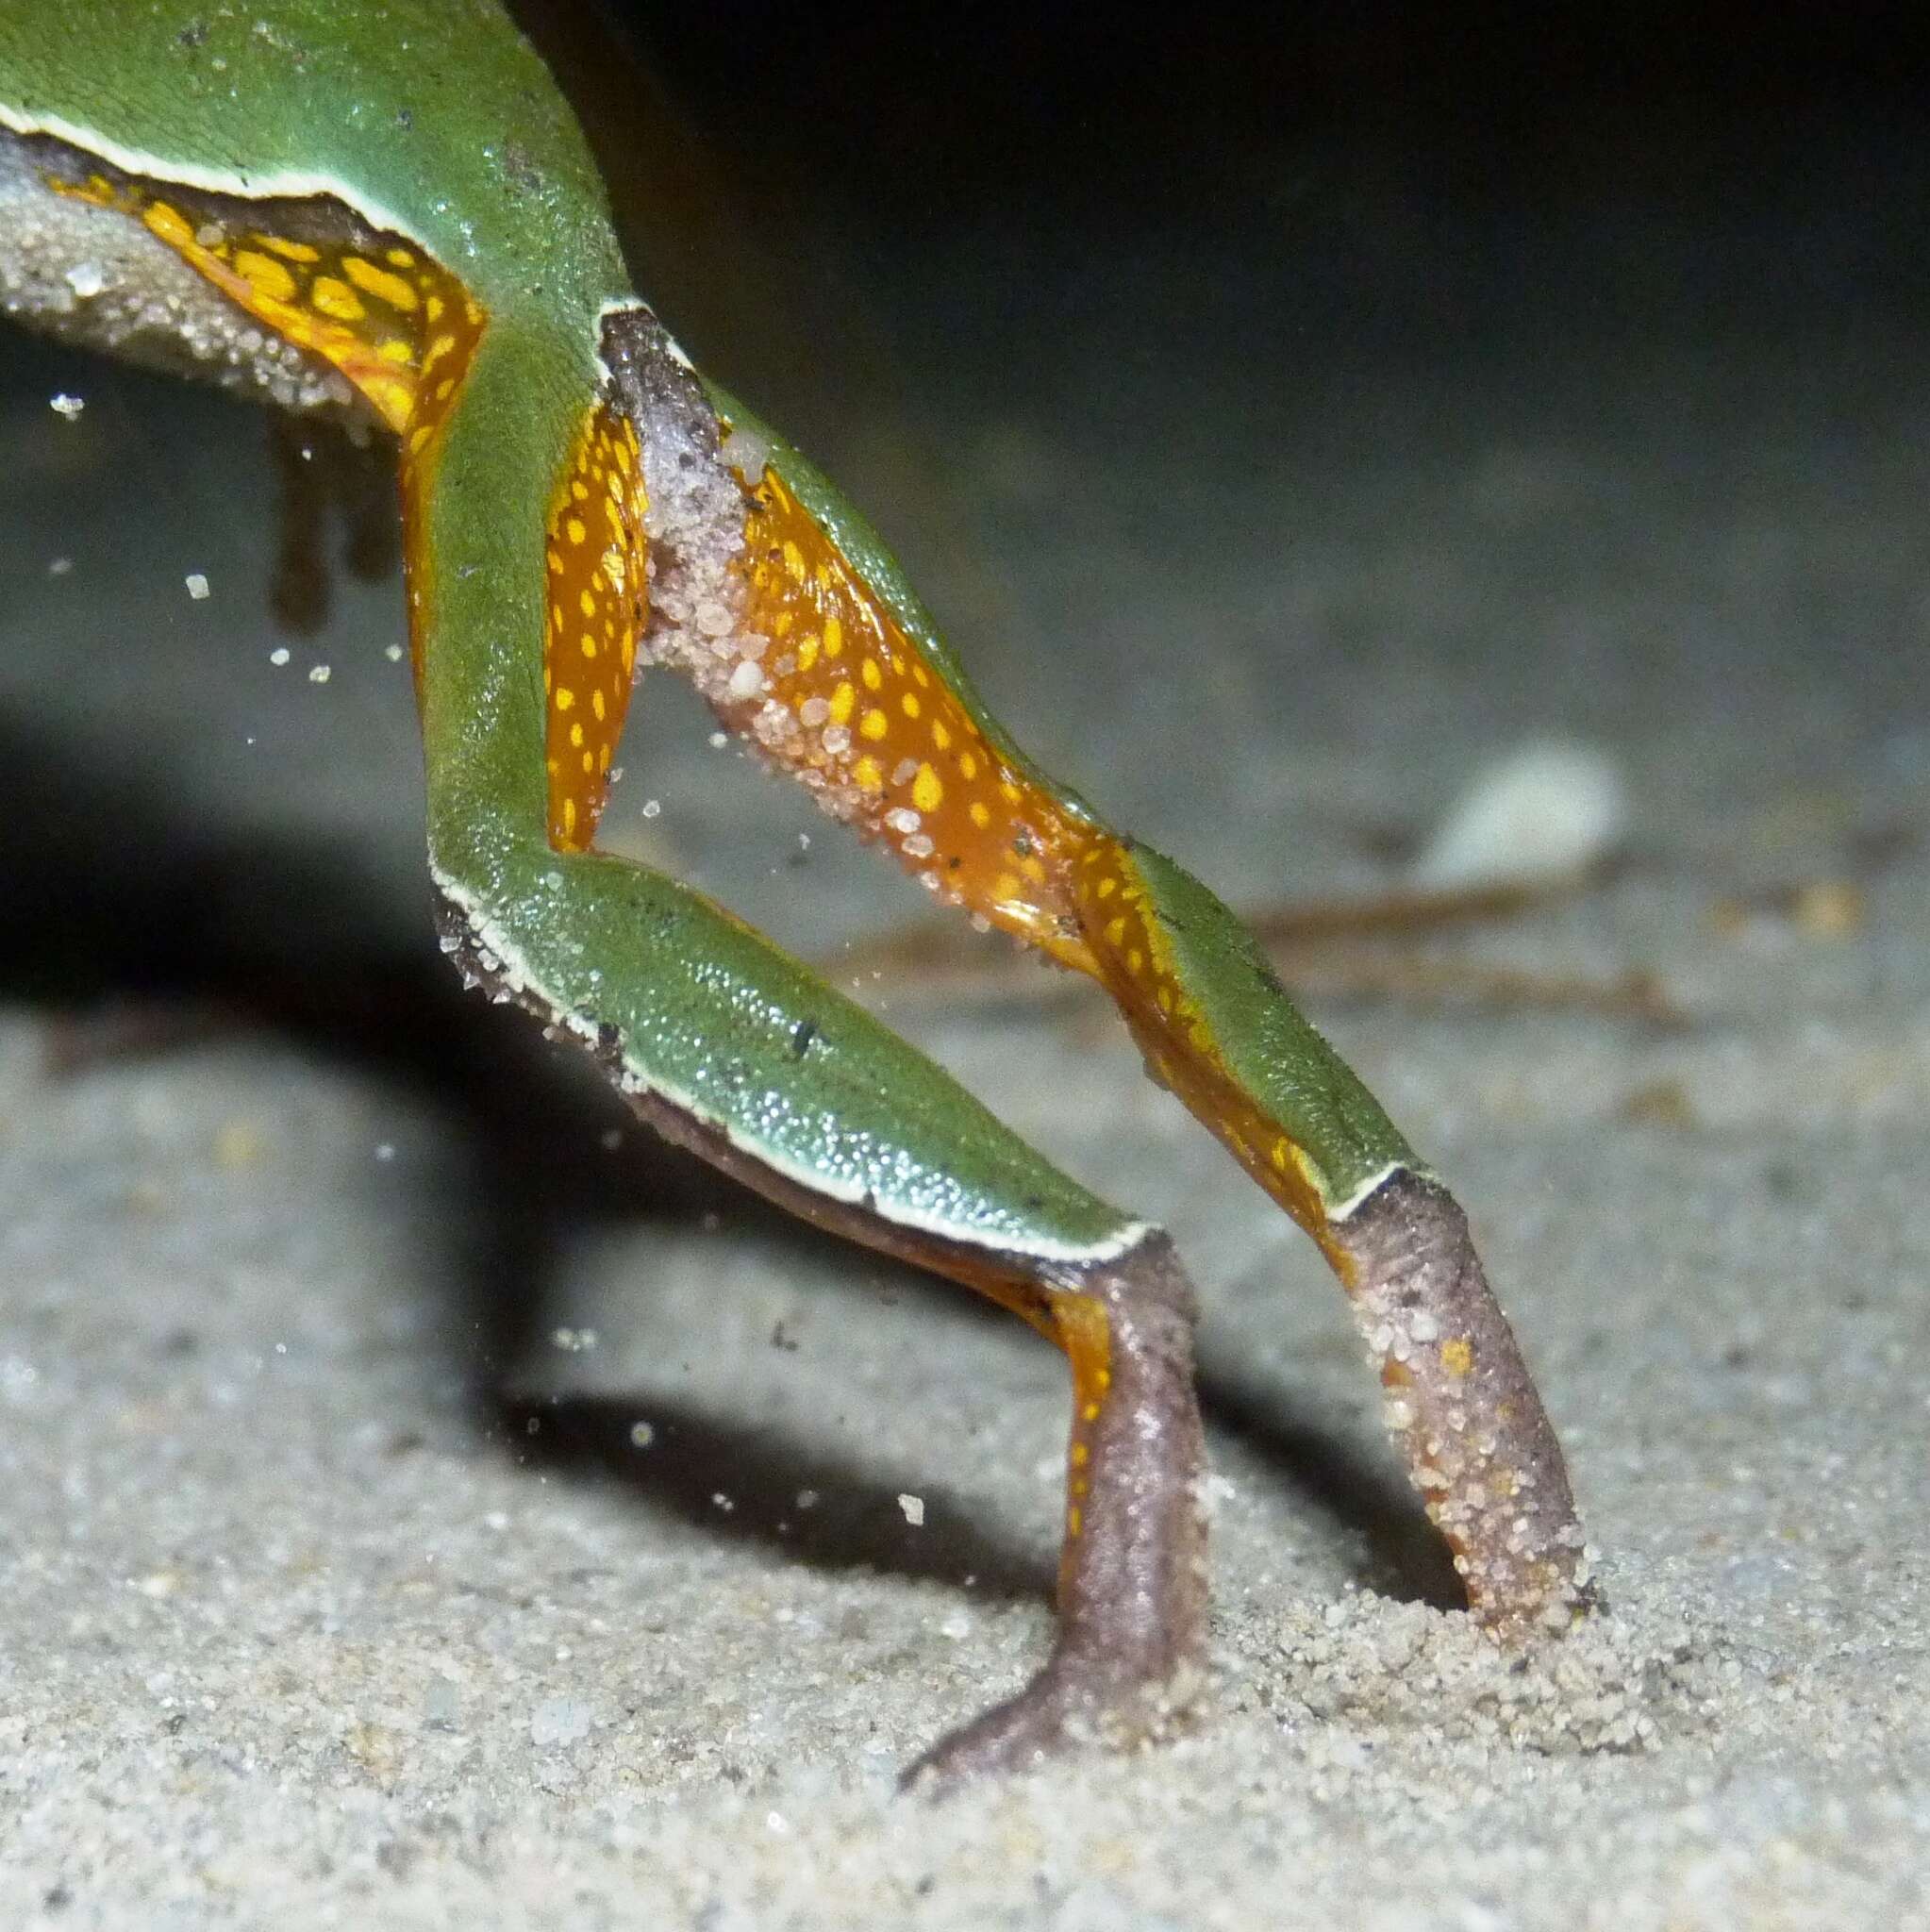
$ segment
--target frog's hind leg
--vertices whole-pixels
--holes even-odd
[[[715,479],[715,430],[682,367],[639,321],[613,393],[586,399],[575,426],[543,430],[536,465],[506,462],[500,433],[527,405],[531,348],[499,324],[482,337],[453,410],[404,437],[405,521],[428,779],[431,863],[443,904],[444,948],[470,978],[591,1052],[642,1119],[778,1203],[821,1225],[960,1281],[1019,1314],[1067,1353],[1073,1391],[1057,1641],[1031,1687],[940,1746],[929,1762],[940,1774],[1018,1764],[1085,1737],[1130,1740],[1157,1730],[1199,1686],[1205,1637],[1203,1446],[1192,1376],[1192,1297],[1164,1234],[1109,1207],[1049,1165],[923,1056],[709,899],[652,870],[590,848],[644,624],[667,625],[695,586],[678,548],[699,541],[674,502],[686,440],[708,438]]]
[[[1085,802],[1038,770],[984,708],[880,542],[826,479],[721,391],[712,399],[733,430],[724,448],[751,500],[747,546],[733,568],[741,587],[749,657],[724,675],[698,665],[699,679],[726,721],[814,791],[829,809],[892,852],[937,899],[964,908],[1100,982],[1120,1007],[1153,1072],[1226,1144],[1245,1170],[1316,1240],[1345,1287],[1388,1392],[1387,1416],[1429,1512],[1449,1541],[1476,1618],[1504,1639],[1565,1627],[1587,1601],[1582,1540],[1559,1448],[1511,1332],[1487,1284],[1459,1206],[1412,1151],[1362,1084],[1292,1007],[1259,945],[1206,889],[1172,861],[1106,824]]]

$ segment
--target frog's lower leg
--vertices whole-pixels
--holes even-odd
[[[748,541],[734,570],[756,658],[725,678],[691,666],[721,714],[840,815],[892,852],[936,897],[973,912],[1102,984],[1120,1007],[1156,1078],[1176,1093],[1320,1245],[1345,1288],[1389,1395],[1388,1416],[1417,1488],[1452,1545],[1475,1617],[1506,1639],[1564,1626],[1587,1602],[1582,1540],[1559,1449],[1518,1348],[1473,1254],[1462,1213],[1356,1076],[1293,1007],[1257,943],[1209,891],[1171,860],[1108,826],[1084,801],[1034,767],[980,704],[874,537],[825,479],[761,427],[735,458],[745,433],[738,404],[712,392],[733,433],[720,454],[749,496]]]
[[[1135,1743],[1162,1732],[1182,1717],[1202,1688],[1206,1602],[1205,1525],[1198,1488],[1205,1472],[1192,1374],[1190,1291],[1165,1238],[1156,1234],[1053,1300],[1073,1372],[1075,1408],[1058,1597],[1060,1629],[1049,1662],[1025,1690],[944,1739],[908,1775],[943,1782],[993,1768],[1019,1769],[1071,1742]]]
[[[599,855],[556,853],[535,825],[494,845],[475,837],[438,845],[446,949],[473,980],[524,1006],[595,1054],[643,1120],[776,1202],[824,1227],[963,1282],[1012,1309],[1066,1351],[1074,1389],[1057,1641],[1047,1665],[1023,1691],[942,1741],[918,1768],[940,1778],[1032,1764],[1043,1754],[1085,1741],[1134,1742],[1168,1725],[1202,1688],[1206,1607],[1203,1446],[1192,1374],[1193,1295],[1164,1234],[1118,1213],[1059,1174],[907,1044],[700,895],[645,869]]]
[[[973,1287],[1027,1321],[1065,1351],[1072,1372],[1073,1409],[1057,1596],[1058,1629],[1049,1661],[1024,1690],[948,1736],[908,1770],[907,1777],[941,1784],[983,1771],[1025,1768],[1043,1756],[1081,1743],[1132,1744],[1171,1729],[1204,1689],[1206,1586],[1204,1449],[1193,1372],[1194,1293],[1167,1236],[1156,1228],[1126,1228],[1117,1252],[1042,1263],[902,1225],[866,1203],[853,1209],[745,1155],[728,1138],[646,1091],[633,1091],[633,1103],[651,1124],[805,1219]],[[1007,1149],[1013,1187],[1033,1186],[1043,1162],[1018,1144]],[[975,1106],[960,1093],[953,1104],[960,1115]]]

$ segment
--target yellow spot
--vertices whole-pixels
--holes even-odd
[[[1101,1411],[1099,1404],[1089,1404],[1084,1408],[1082,1412],[1083,1419],[1088,1422],[1096,1422],[1100,1416]]]
[[[332,319],[346,323],[358,323],[366,317],[365,307],[346,284],[333,276],[318,276],[309,289],[309,304],[317,310]]]
[[[1067,1517],[1067,1528],[1069,1537],[1076,1538],[1081,1533],[1082,1522],[1081,1510],[1075,1506],[1069,1509]]]
[[[409,250],[399,245],[392,245],[385,251],[385,258],[393,267],[406,268],[414,265],[415,258]]]
[[[432,325],[440,320],[444,312],[445,306],[441,297],[432,292],[425,299],[425,313],[428,320]]]
[[[279,237],[263,235],[258,238],[262,247],[288,260],[303,264],[310,264],[320,259],[320,251],[310,245]]]
[[[840,656],[843,648],[843,639],[840,620],[835,614],[825,620],[823,633],[825,657],[834,659]]]
[[[969,806],[969,814],[974,826],[982,831],[988,829],[991,823],[991,813],[983,801],[973,799]]]
[[[960,774],[969,783],[975,778],[979,769],[978,762],[973,754],[969,750],[961,753],[958,762]]]
[[[1045,868],[1043,862],[1036,857],[1028,856],[1021,860],[1020,869],[1025,877],[1036,884],[1042,884],[1045,879]]]
[[[597,601],[590,590],[586,589],[579,592],[579,606],[582,615],[587,619],[595,617],[597,610]]]
[[[565,686],[557,690],[555,696],[556,708],[559,711],[568,711],[575,703],[575,693],[572,688]]]
[[[563,807],[563,823],[566,835],[574,834],[578,815],[576,803],[574,799],[566,798]]]
[[[294,301],[298,285],[284,263],[268,255],[250,250],[236,253],[233,265],[258,295],[282,303]]]
[[[854,687],[849,682],[841,682],[837,686],[830,702],[830,718],[832,723],[842,726],[848,723],[855,708],[856,694]]]
[[[994,879],[992,891],[994,899],[1000,901],[1019,900],[1022,891],[1021,881],[1014,874],[1002,874]]]
[[[800,674],[808,673],[815,663],[819,654],[820,642],[816,633],[803,639],[797,648],[797,668]]]
[[[931,737],[936,749],[942,752],[950,748],[952,741],[951,733],[941,721],[935,720],[931,726]]]
[[[866,739],[875,741],[884,738],[889,730],[889,722],[883,710],[873,708],[865,713],[859,724],[859,730]]]
[[[406,366],[412,361],[414,351],[408,340],[398,338],[384,339],[375,352],[380,359],[393,366]]]
[[[358,385],[385,421],[397,430],[408,420],[412,412],[414,394],[412,386],[402,381],[385,380],[364,375]]]
[[[882,681],[882,674],[876,660],[866,658],[861,667],[861,677],[867,689],[873,691],[879,691]]]
[[[787,540],[783,546],[783,557],[787,570],[795,582],[803,583],[807,575],[807,566],[801,550],[793,541]]]
[[[1275,1141],[1272,1148],[1270,1158],[1273,1167],[1283,1173],[1287,1171],[1289,1159],[1289,1151],[1288,1142],[1283,1139]]]
[[[1077,1442],[1071,1447],[1071,1461],[1074,1467],[1084,1466],[1090,1458],[1090,1450],[1085,1442]]]
[[[1118,884],[1116,877],[1108,875],[1099,881],[1095,890],[1096,896],[1102,900],[1110,896],[1117,890]]]
[[[597,722],[606,721],[607,711],[605,696],[601,689],[591,691],[591,708]]]
[[[582,749],[585,740],[584,727],[580,721],[572,724],[570,730],[570,739],[573,748]]]
[[[598,646],[595,639],[590,633],[584,633],[580,641],[580,649],[585,658],[593,659],[597,655]]]
[[[184,250],[193,242],[193,230],[178,212],[164,202],[156,202],[144,211],[142,219],[152,231],[172,245]]]
[[[902,709],[907,718],[915,720],[919,717],[921,709],[920,702],[915,693],[907,691],[903,694],[901,701]]]
[[[565,533],[572,545],[579,545],[584,542],[587,533],[587,526],[579,517],[573,515],[566,520]]]
[[[412,313],[418,303],[413,285],[403,277],[354,255],[342,258],[341,267],[344,276],[362,291],[375,296],[399,311]]]
[[[1122,916],[1109,921],[1105,929],[1105,936],[1110,945],[1117,947],[1123,943],[1126,927],[1126,920]]]
[[[1470,1339],[1463,1337],[1455,1337],[1441,1344],[1439,1359],[1451,1377],[1463,1378],[1471,1373],[1473,1365],[1473,1352]]]
[[[912,804],[923,813],[934,812],[941,803],[944,795],[942,784],[929,763],[921,763],[912,783]]]
[[[883,778],[881,770],[876,759],[868,754],[859,758],[854,769],[854,778],[860,787],[867,790],[878,791],[883,789]]]

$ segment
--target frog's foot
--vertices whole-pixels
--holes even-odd
[[[1582,1532],[1558,1445],[1511,1331],[1489,1287],[1461,1208],[1437,1180],[1397,1170],[1331,1227],[1354,1309],[1385,1389],[1387,1421],[1431,1518],[1450,1545],[1475,1620],[1506,1645],[1524,1644],[1567,1630],[1594,1606]]]
[[[1054,1755],[1083,1748],[1131,1748],[1174,1729],[1204,1688],[1206,1595],[1203,1441],[1191,1374],[1192,1293],[1166,1236],[1149,1229],[1134,1246],[1055,1299],[1056,1323],[1074,1370],[1075,1412],[1059,1594],[1061,1632],[1050,1660],[1026,1690],[949,1735],[907,1771],[907,1783],[941,1789],[984,1772],[1025,1772]]]
[[[1190,1658],[1163,1673],[1123,1667],[1120,1658],[1091,1645],[1060,1644],[1048,1664],[1024,1690],[948,1735],[907,1769],[902,1781],[907,1789],[940,1796],[981,1775],[1029,1773],[1053,1757],[1093,1749],[1128,1750],[1171,1737],[1186,1726],[1198,1707],[1207,1680],[1202,1664]]]

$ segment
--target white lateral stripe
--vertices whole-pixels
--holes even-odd
[[[1343,1201],[1329,1208],[1329,1219],[1336,1223],[1344,1222],[1356,1211],[1396,1173],[1408,1173],[1424,1181],[1436,1178],[1432,1171],[1420,1163],[1407,1160],[1395,1160],[1388,1163],[1362,1182]]]
[[[945,1219],[890,1205],[872,1189],[844,1181],[784,1158],[775,1148],[747,1139],[690,1093],[638,1067],[624,1058],[623,1089],[657,1095],[699,1123],[722,1134],[731,1146],[800,1187],[849,1206],[859,1207],[894,1224],[995,1252],[1022,1254],[1042,1261],[1087,1263],[1110,1261],[1134,1247],[1155,1231],[1148,1223],[1128,1221],[1110,1241],[1084,1245],[1013,1236],[1004,1238]],[[478,950],[493,962],[491,970],[514,991],[535,993],[558,1024],[594,1049],[599,1043],[597,1024],[559,1008],[541,985],[526,959],[448,876],[430,865],[437,889],[462,912]]]
[[[94,129],[84,127],[58,115],[27,113],[0,102],[0,125],[22,136],[47,135],[80,152],[100,158],[131,176],[245,200],[325,197],[343,205],[375,230],[394,233],[434,257],[427,242],[391,211],[366,199],[337,177],[321,174],[280,172],[242,175],[124,147]]]

